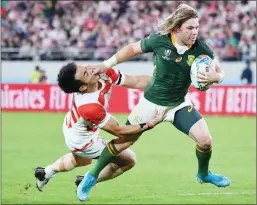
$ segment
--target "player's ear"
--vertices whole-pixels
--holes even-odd
[[[88,86],[86,85],[82,85],[81,87],[80,85],[79,91],[81,92],[85,92],[86,91]]]
[[[180,28],[176,28],[175,31],[175,33],[179,33],[180,32]]]

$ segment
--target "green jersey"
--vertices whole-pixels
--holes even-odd
[[[148,100],[158,105],[167,106],[176,106],[183,102],[186,94],[191,83],[190,72],[191,66],[195,58],[201,54],[205,54],[209,56],[213,59],[214,55],[212,50],[207,44],[202,41],[198,40],[191,46],[192,47],[183,53],[185,54],[178,54],[176,47],[173,44],[171,38],[171,34],[164,35],[158,34],[153,34],[144,39],[141,40],[141,48],[144,53],[153,52],[154,70],[153,76],[144,91],[144,97]]]

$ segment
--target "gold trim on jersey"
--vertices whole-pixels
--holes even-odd
[[[171,34],[171,40],[173,45],[175,46],[175,41],[176,43],[175,39],[175,36],[173,31]],[[192,46],[193,45],[188,45],[186,46],[190,49]]]

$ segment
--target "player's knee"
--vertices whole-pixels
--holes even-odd
[[[129,158],[129,160],[128,164],[129,168],[131,168],[135,166],[136,164],[136,154],[133,152],[131,152]]]
[[[210,134],[206,134],[208,133],[205,134],[204,133],[198,142],[198,145],[202,148],[210,148],[212,145],[212,136],[211,138]]]

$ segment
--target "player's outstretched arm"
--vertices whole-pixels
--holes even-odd
[[[92,69],[93,69],[95,73],[102,73],[106,71],[107,69],[112,67],[120,63],[127,61],[131,59],[135,56],[143,53],[142,49],[141,48],[141,44],[139,40],[138,42],[132,43],[127,45],[121,49],[110,58],[106,60],[102,63],[94,65],[88,65],[87,68]]]
[[[115,69],[111,68],[109,68],[105,73],[106,76],[109,77],[109,78],[113,84],[122,86],[127,88],[138,89],[144,89],[150,80],[151,78],[151,76],[147,75],[143,75],[133,76],[124,74],[123,72],[117,71]],[[101,75],[104,76],[104,75],[105,74]]]
[[[135,89],[144,89],[150,80],[151,78],[151,76],[147,75],[133,76],[129,75],[125,75],[125,79],[123,84],[122,85],[123,87]]]
[[[154,125],[146,123],[141,124],[137,125],[128,125],[122,126],[118,123],[117,119],[116,121],[113,117],[110,117],[110,118],[106,124],[100,129],[102,129],[109,133],[118,137],[123,137],[136,134],[140,134],[149,129],[153,127]]]
[[[121,49],[115,54],[110,58],[104,61],[104,63],[106,66],[108,68],[120,63],[127,61],[131,59],[135,56],[143,53],[142,48],[141,50],[141,45],[140,41],[139,41],[127,45]]]
[[[151,129],[161,122],[165,117],[166,116],[167,110],[163,110],[165,111],[158,112],[157,110],[156,115],[152,120],[145,123],[140,124],[136,125],[126,125],[122,126],[117,122],[119,121],[115,120],[112,116],[110,118],[105,125],[100,128],[118,137],[124,137],[132,135],[140,134],[147,130]]]

